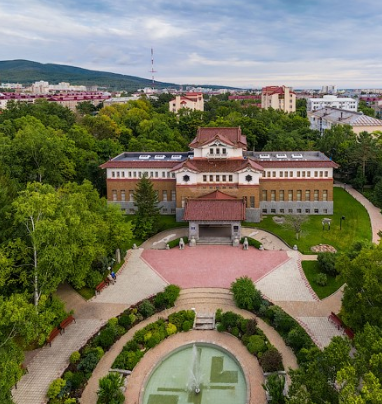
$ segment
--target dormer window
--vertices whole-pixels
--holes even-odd
[[[220,153],[220,148],[216,148],[216,155],[219,155]]]
[[[213,155],[214,153],[214,149],[212,148],[210,148],[210,154]]]
[[[222,150],[222,154],[225,155],[227,154],[226,148],[223,148]]]

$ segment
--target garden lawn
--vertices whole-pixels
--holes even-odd
[[[316,284],[314,280],[316,275],[320,273],[318,261],[302,261],[302,267],[304,271],[305,275],[311,286],[314,291],[321,300],[329,296],[335,292],[343,285],[343,281],[334,277],[327,275],[328,282],[326,286],[321,286]]]
[[[273,215],[265,216],[260,223],[243,223],[244,226],[248,226],[260,228],[273,233],[282,239],[291,246],[296,244],[300,252],[307,254],[311,254],[311,247],[320,244],[327,244],[331,245],[339,251],[347,251],[355,241],[367,240],[371,242],[372,236],[370,220],[367,212],[365,208],[349,194],[341,188],[334,187],[334,215],[315,215],[307,216],[307,220],[302,226],[302,231],[298,240],[297,239],[294,231],[274,222]],[[331,230],[323,229],[321,220],[326,217],[331,219]],[[346,219],[342,221],[342,230],[340,230],[340,219],[343,215]]]

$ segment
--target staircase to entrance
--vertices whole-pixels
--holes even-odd
[[[232,245],[232,241],[230,237],[201,237],[196,241],[197,245]]]

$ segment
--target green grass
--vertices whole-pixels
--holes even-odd
[[[314,291],[321,300],[329,296],[335,292],[343,285],[343,281],[334,277],[327,275],[328,282],[326,286],[321,286],[317,285],[314,281],[315,276],[320,273],[318,261],[302,261],[302,267],[304,271],[305,275],[311,286]]]
[[[83,287],[83,288],[76,290],[84,299],[88,300],[95,296],[95,289],[88,287]]]
[[[356,241],[366,240],[371,241],[372,237],[370,220],[366,209],[343,189],[334,187],[334,215],[314,215],[308,216],[308,220],[303,224],[299,240],[296,239],[294,231],[274,222],[272,217],[276,215],[265,216],[260,223],[243,223],[244,226],[252,226],[272,232],[278,236],[291,246],[297,244],[300,252],[307,254],[311,253],[310,248],[315,245],[322,244],[330,244],[339,251],[346,251]],[[330,230],[322,230],[322,218],[327,217],[332,219]],[[340,230],[340,218],[345,215],[345,220],[342,220],[342,230]]]

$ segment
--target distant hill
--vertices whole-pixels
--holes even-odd
[[[0,61],[0,82],[4,83],[8,82],[29,85],[39,80],[47,81],[51,84],[57,84],[60,82],[68,82],[74,85],[96,85],[100,87],[107,87],[108,90],[117,90],[134,91],[140,88],[149,87],[153,86],[151,80],[138,77],[106,72],[85,69],[73,66],[54,64],[43,64],[36,62],[25,60],[10,60],[8,61]],[[157,88],[163,88],[167,87],[178,88],[181,86],[173,83],[155,82]],[[217,86],[203,86],[216,89],[229,87]]]
[[[51,84],[57,84],[60,82],[68,82],[74,85],[94,85],[106,87],[110,90],[119,90],[134,91],[139,88],[152,87],[152,80],[137,77],[113,73],[83,69],[78,67],[55,64],[43,64],[36,62],[24,60],[11,60],[9,61],[0,61],[0,82],[6,82],[19,83],[25,85],[29,85],[39,80],[47,81]],[[179,87],[177,84],[156,82],[156,88],[171,87]]]

